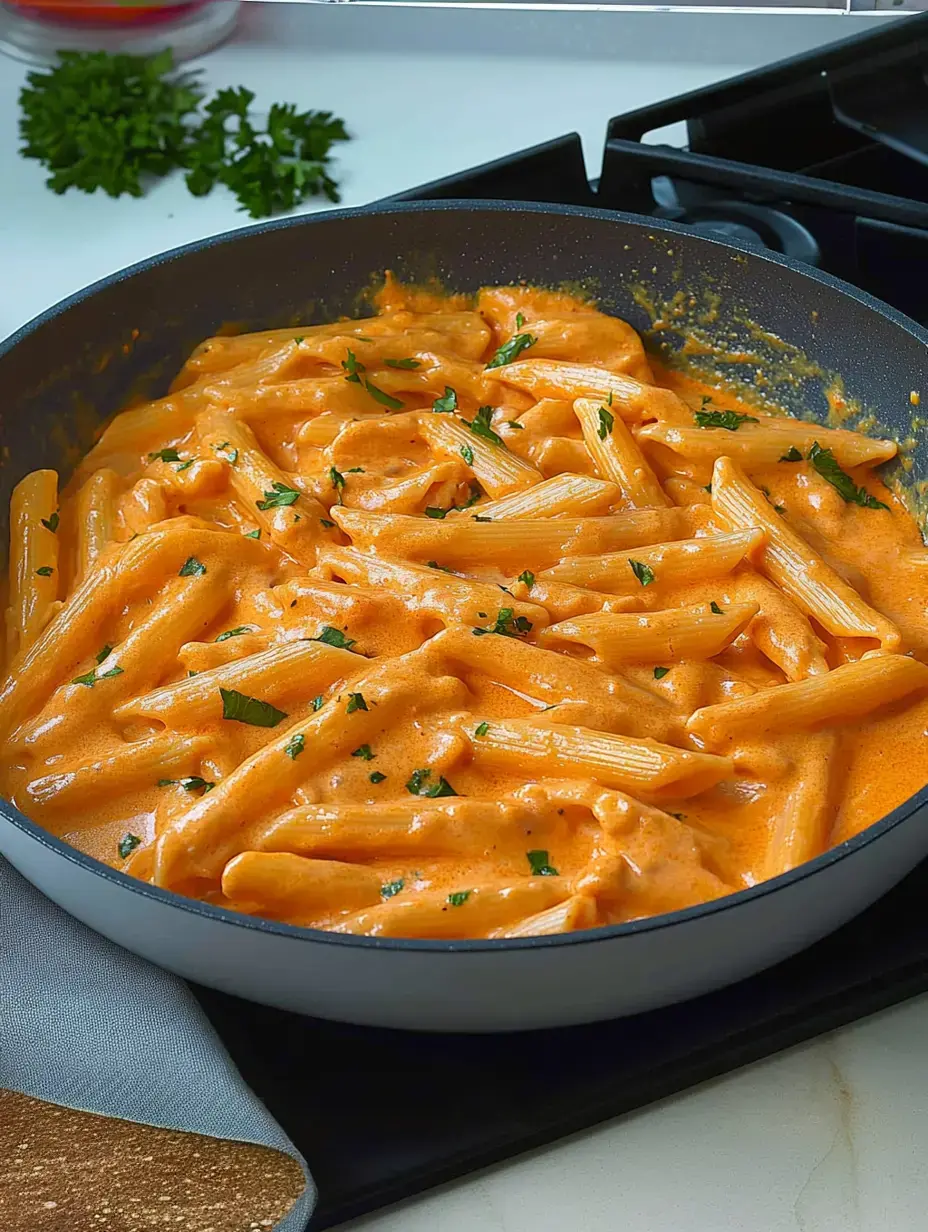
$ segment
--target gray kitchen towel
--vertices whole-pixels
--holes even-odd
[[[0,1087],[44,1101],[150,1125],[267,1146],[285,1152],[298,1162],[307,1178],[304,1193],[273,1232],[302,1232],[315,1202],[315,1190],[306,1163],[254,1093],[247,1087],[185,983],[98,935],[55,906],[0,857]]]

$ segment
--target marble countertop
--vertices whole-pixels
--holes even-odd
[[[928,1168],[922,1146],[928,1139],[928,998],[923,998],[624,1118],[354,1223],[355,1232],[616,1232],[922,1232],[928,1225]],[[856,32],[879,17],[570,12],[365,7],[360,5],[249,4],[238,37],[203,62],[211,86],[247,84],[265,104],[279,99],[334,110],[345,118],[355,139],[340,152],[339,171],[346,205],[360,204],[569,131],[580,132],[590,170],[596,169],[609,116]],[[49,193],[39,167],[17,156],[16,99],[26,69],[0,59],[0,338],[64,296],[111,271],[167,248],[246,223],[222,189],[204,200],[190,198],[179,179],[166,180],[141,200]]]

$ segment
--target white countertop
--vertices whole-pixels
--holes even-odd
[[[663,1232],[923,1232],[928,1226],[928,1174],[923,1147],[928,1140],[928,998],[923,998],[690,1092],[351,1225],[359,1232]],[[346,205],[360,204],[575,129],[581,134],[591,171],[598,163],[608,117],[866,28],[874,17],[474,11],[252,4],[237,39],[203,62],[211,86],[246,84],[262,102],[286,101],[333,110],[345,118],[355,139],[340,152],[339,171]],[[0,59],[0,338],[71,291],[148,254],[246,223],[222,189],[199,201],[188,196],[179,179],[163,183],[142,200],[48,193],[41,169],[16,155],[16,97],[26,70]]]

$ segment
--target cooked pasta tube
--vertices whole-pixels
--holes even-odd
[[[588,517],[609,513],[620,497],[619,488],[614,484],[586,475],[563,473],[552,478],[539,482],[535,486],[480,506],[480,515],[495,520],[550,517]]]
[[[848,430],[827,428],[814,423],[782,417],[767,416],[757,423],[743,422],[735,432],[720,428],[703,428],[674,423],[651,423],[637,431],[638,440],[659,444],[688,459],[713,462],[721,454],[733,459],[745,467],[768,466],[782,461],[789,450],[797,450],[805,457],[815,442],[831,451],[842,466],[877,465],[895,456],[898,446],[892,441],[872,438]]]
[[[58,540],[55,528],[58,522],[58,474],[51,470],[38,470],[24,477],[13,490],[10,503],[10,616],[11,648],[14,654],[32,646],[47,624],[58,596],[59,582]]]
[[[591,778],[603,785],[648,795],[682,798],[698,794],[733,774],[731,759],[700,753],[694,753],[650,740],[636,741],[617,735],[575,726],[542,724],[535,720],[486,720],[487,730],[481,738],[471,738],[476,763],[502,767],[510,771],[550,775],[552,771],[571,777]]]
[[[856,662],[845,664],[826,674],[759,692],[749,697],[697,710],[687,721],[687,730],[706,747],[715,750],[725,749],[746,733],[757,739],[761,734],[811,728],[818,725],[852,722],[914,693],[928,691],[928,667],[905,654],[870,654]]]
[[[389,937],[431,937],[445,939],[485,936],[556,904],[569,896],[569,890],[564,877],[546,876],[499,884],[486,883],[463,887],[451,893],[430,891],[400,893],[381,904],[330,924],[331,931],[350,934]]]
[[[833,730],[814,733],[805,732],[794,742],[797,746],[794,753],[795,782],[771,819],[770,837],[761,874],[764,879],[775,877],[813,858],[823,850],[834,818],[833,780],[839,747],[838,736]]]
[[[668,507],[671,503],[633,436],[619,415],[597,400],[580,398],[574,402],[574,410],[580,423],[586,445],[600,476],[617,484],[629,508]]]
[[[541,568],[569,555],[633,548],[684,532],[686,520],[681,509],[635,511],[604,518],[520,519],[516,522],[484,523],[464,518],[434,520],[393,515],[377,515],[333,508],[330,515],[358,548],[416,560],[433,558],[450,567],[484,567],[493,563],[505,569]]]
[[[126,702],[115,709],[115,717],[122,721],[140,717],[160,720],[173,729],[196,726],[223,718],[223,702],[221,690],[234,690],[273,704],[291,697],[309,699],[337,680],[349,679],[363,671],[368,661],[351,652],[313,640],[278,644],[258,653],[216,667]]]
[[[75,503],[75,513],[77,536],[77,580],[83,579],[99,556],[115,538],[116,522],[116,503],[121,483],[119,476],[112,470],[105,468],[94,473],[79,489]]]
[[[685,404],[674,392],[602,368],[546,359],[526,359],[509,364],[499,370],[500,379],[539,398],[565,399],[573,402],[578,398],[593,399],[628,422],[638,422],[654,418],[691,422],[692,416]]]
[[[715,463],[712,484],[712,506],[735,527],[763,527],[767,540],[758,556],[758,567],[790,596],[806,614],[815,618],[831,635],[877,639],[886,650],[897,650],[902,642],[898,628],[873,608],[826,563],[824,559],[777,514],[764,496],[730,458],[722,457]]]
[[[158,884],[174,887],[216,881],[224,864],[247,847],[247,836],[241,825],[241,800],[247,797],[251,816],[259,817],[282,807],[314,772],[351,753],[356,747],[370,742],[395,723],[464,701],[465,689],[457,679],[424,676],[429,646],[371,667],[369,672],[352,682],[353,688],[326,702],[319,711],[291,725],[241,764],[213,790],[191,804],[158,839],[154,876]]]
[[[295,493],[284,474],[261,450],[250,428],[224,411],[212,411],[199,415],[196,427],[203,446],[230,463],[230,482],[235,493],[276,544],[301,563],[314,565],[317,546],[332,538],[323,522],[328,521],[325,508],[312,497]]]
[[[574,642],[591,647],[603,662],[611,666],[634,662],[672,662],[687,659],[707,659],[719,654],[742,633],[759,611],[757,603],[732,605],[717,615],[708,608],[672,609],[641,614],[596,613],[553,625],[539,634],[542,642],[547,645],[563,641]]]
[[[490,934],[491,938],[512,939],[544,935],[552,935],[595,927],[597,920],[596,901],[588,895],[576,894],[562,902],[526,918],[513,925],[498,929]]]
[[[784,673],[788,680],[795,681],[826,673],[829,669],[823,643],[816,635],[806,615],[776,586],[766,578],[750,569],[745,569],[736,573],[727,583],[729,593],[740,602],[756,602],[761,610],[750,625],[750,636],[762,653]]]
[[[353,548],[326,547],[320,550],[318,566],[321,571],[355,585],[386,588],[401,598],[407,608],[451,622],[475,625],[481,622],[480,612],[496,611],[501,605],[511,607],[515,617],[521,617],[540,627],[547,623],[548,617],[544,607],[503,595],[497,586],[467,578],[460,578],[439,568],[386,559],[378,555],[363,553]]]
[[[255,848],[264,851],[285,851],[328,859],[360,860],[482,854],[490,856],[501,837],[524,830],[528,810],[520,802],[511,800],[492,801],[456,797],[448,799],[421,799],[395,800],[374,804],[314,804],[300,806],[283,814],[254,837]]]
[[[290,853],[246,851],[233,858],[224,869],[221,882],[224,895],[239,908],[295,922],[308,922],[331,914],[357,910],[381,902],[381,876],[375,871],[355,864],[313,859]]]
[[[115,745],[107,754],[33,780],[26,786],[25,798],[18,803],[28,812],[44,817],[46,813],[88,810],[101,794],[119,794],[195,768],[213,744],[212,737],[205,735],[178,736],[160,733],[142,740]]]
[[[419,416],[420,431],[432,448],[442,456],[464,460],[489,495],[495,499],[540,483],[542,477],[536,469],[502,445],[498,445],[482,436],[477,435],[451,414],[425,414]]]
[[[644,586],[668,587],[720,577],[729,573],[747,556],[757,551],[764,544],[764,531],[758,527],[727,534],[708,534],[700,538],[663,543],[644,544],[636,549],[633,556],[626,550],[597,555],[577,555],[543,571],[542,578],[615,594],[638,594]]]
[[[665,703],[620,676],[609,674],[590,664],[509,638],[501,640],[496,634],[476,638],[470,629],[451,628],[435,636],[429,644],[429,651],[435,662],[480,672],[504,687],[513,688],[548,705],[570,702],[591,704],[598,709],[604,722],[621,731],[636,735],[668,739],[679,732],[678,719]]]

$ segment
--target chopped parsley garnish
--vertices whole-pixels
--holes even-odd
[[[249,633],[253,631],[250,626],[240,626],[224,632],[219,635],[215,638],[215,642],[219,643],[234,637],[240,636]]]
[[[389,409],[396,410],[403,410],[404,404],[401,400],[394,397],[365,379],[364,386],[368,393],[373,397],[375,401]]]
[[[696,425],[701,428],[717,428],[736,432],[744,423],[756,423],[760,421],[755,417],[731,410],[720,411],[716,410],[711,411],[699,410],[694,413]]]
[[[816,441],[812,446],[808,456],[815,470],[836,489],[846,503],[853,503],[866,508],[888,510],[888,506],[873,496],[863,487],[858,487],[850,476],[841,468],[830,449],[822,449]]]
[[[653,583],[655,580],[655,574],[653,569],[645,563],[634,559],[629,558],[628,562],[635,576],[643,587]]]
[[[529,333],[516,333],[516,334],[505,343],[501,345],[486,365],[487,369],[491,369],[506,365],[512,362],[525,350],[534,345],[537,341],[536,337]]]
[[[378,784],[384,781],[387,775],[380,771],[374,771],[369,776],[369,781],[373,784]]]
[[[426,563],[428,567],[448,573],[454,573],[449,567],[439,564],[437,561],[431,560]]]
[[[653,676],[655,680],[660,680],[669,673],[671,669],[665,666],[656,666],[653,671]]]
[[[126,833],[118,843],[118,852],[121,858],[125,859],[141,844],[142,840],[139,836],[130,833]]]
[[[363,711],[367,712],[369,708],[362,693],[358,692],[353,692],[348,694],[348,701],[346,709],[346,714],[351,714],[357,711]]]
[[[460,454],[467,465],[472,465],[474,461],[474,456],[472,448],[466,444],[460,447]]]
[[[160,460],[166,463],[180,461],[180,456],[175,447],[170,447],[148,453],[149,460]]]
[[[250,532],[248,532],[243,536],[252,539],[259,540],[261,532],[260,528],[257,528]]]
[[[295,336],[292,341],[295,345],[299,346],[304,340],[304,336]]]
[[[330,520],[325,518],[321,518],[320,523],[323,527],[327,529],[331,529],[335,527],[336,523]]]
[[[364,467],[356,466],[351,468],[346,469],[345,474],[360,473],[364,473]]]
[[[526,587],[530,589],[534,586],[535,580],[535,576],[533,572],[529,570],[525,570],[519,575],[517,580],[523,583]]]
[[[480,498],[483,494],[481,487],[476,481],[471,481],[469,488],[469,497],[463,504],[454,506],[456,509],[465,510],[473,506]]]
[[[267,702],[247,696],[236,690],[220,688],[223,710],[222,718],[258,727],[274,728],[288,715]]]
[[[374,754],[369,744],[364,744],[355,749],[351,754],[351,756],[362,760],[369,761],[374,759]]]
[[[35,571],[38,576],[45,577],[51,576],[55,570],[50,566],[42,566]]]
[[[473,434],[495,445],[506,448],[505,441],[492,429],[491,420],[493,408],[487,405],[479,407],[472,421],[463,421],[470,429]]]
[[[59,512],[53,512],[48,519],[41,519],[41,522],[44,527],[52,533],[56,532],[60,523]]]
[[[720,607],[715,600],[710,603],[710,610],[713,614],[720,615],[726,614]]]
[[[453,388],[446,386],[444,396],[434,400],[432,408],[433,412],[438,413],[453,413],[457,408],[457,396],[456,392]]]
[[[524,430],[524,425],[512,420],[508,420],[510,421],[505,421],[510,428],[514,430]]]
[[[226,459],[230,465],[236,465],[239,457],[239,451],[236,449],[231,449],[225,455]],[[221,452],[226,447],[228,443],[226,443],[226,446],[217,446],[217,452]]]
[[[356,639],[347,638],[341,630],[331,626],[324,626],[321,633],[316,637],[308,640],[314,640],[340,649],[349,650],[356,644]]]
[[[680,821],[684,821],[686,818],[686,814],[678,812],[670,812],[669,815],[674,818]]]
[[[488,634],[497,634],[510,637],[516,637],[529,633],[533,627],[532,622],[523,616],[515,617],[513,608],[503,608],[499,611],[494,625],[488,628],[473,628],[472,633],[477,636]]]
[[[449,511],[438,507],[429,506],[425,508],[424,513],[426,517],[439,520],[444,519]]]
[[[348,348],[346,360],[342,361],[341,365],[347,374],[345,380],[352,383],[361,384],[361,379],[360,374],[366,370],[364,364],[357,361],[356,357],[352,351]]]
[[[414,358],[403,358],[399,359],[389,358],[384,358],[385,365],[391,368],[406,370],[414,370],[421,366],[420,361]]]
[[[704,485],[703,490],[711,495],[712,491],[712,484],[711,481],[708,485]]]
[[[525,323],[524,315],[520,311],[516,315],[515,321],[516,331],[521,330]]]
[[[600,440],[605,440],[606,436],[612,433],[614,425],[614,415],[604,407],[600,406],[598,414],[599,418],[599,425],[597,430],[597,434]]]
[[[292,736],[284,748],[284,753],[294,761],[305,750],[305,739],[304,735],[299,733]]]
[[[207,572],[206,566],[195,557],[190,556],[179,571],[178,576],[183,577],[202,576]]]
[[[532,850],[525,853],[529,864],[532,876],[558,876],[558,870],[549,864],[549,854],[547,850]]]
[[[475,728],[474,735],[479,738],[485,736],[489,730],[489,724],[487,721],[483,721]]]
[[[458,907],[463,905],[468,900],[472,893],[471,890],[454,892],[448,895],[447,900],[452,907]]]
[[[105,672],[102,673],[96,678],[101,679],[105,679],[114,678],[124,673],[124,669],[118,666],[114,666],[114,667]]]
[[[381,886],[381,896],[385,899],[391,898],[403,890],[405,883],[404,879],[398,879],[392,882],[386,883]]]
[[[191,458],[183,462],[174,469],[179,473],[184,471],[192,466],[195,460],[196,459]]]
[[[72,679],[70,683],[74,685],[81,685],[92,688],[94,686],[96,678],[95,671],[91,671]]]
[[[492,518],[484,516],[472,515],[472,520],[476,522],[484,523],[488,523],[492,522]]]
[[[264,499],[256,502],[257,508],[262,511],[266,511],[275,508],[291,506],[296,502],[300,495],[299,491],[279,482],[275,481],[272,485],[272,491],[264,491]]]
[[[178,781],[184,790],[191,793],[202,791],[204,794],[215,787],[215,783],[204,780],[201,776],[188,776]]]
[[[113,648],[111,645],[107,644],[100,649],[95,657],[97,664],[100,664],[106,660],[112,652]]]
[[[428,782],[432,775],[431,769],[427,768],[415,769],[405,786],[410,794],[431,798],[454,797],[458,794],[443,776],[439,777],[438,781],[433,783]]]
[[[324,704],[324,697],[320,694],[313,698],[311,705],[314,712],[316,712],[320,710]]]
[[[799,462],[803,460],[803,456],[800,450],[795,446],[790,446],[789,450],[783,455],[779,459],[780,462]]]

